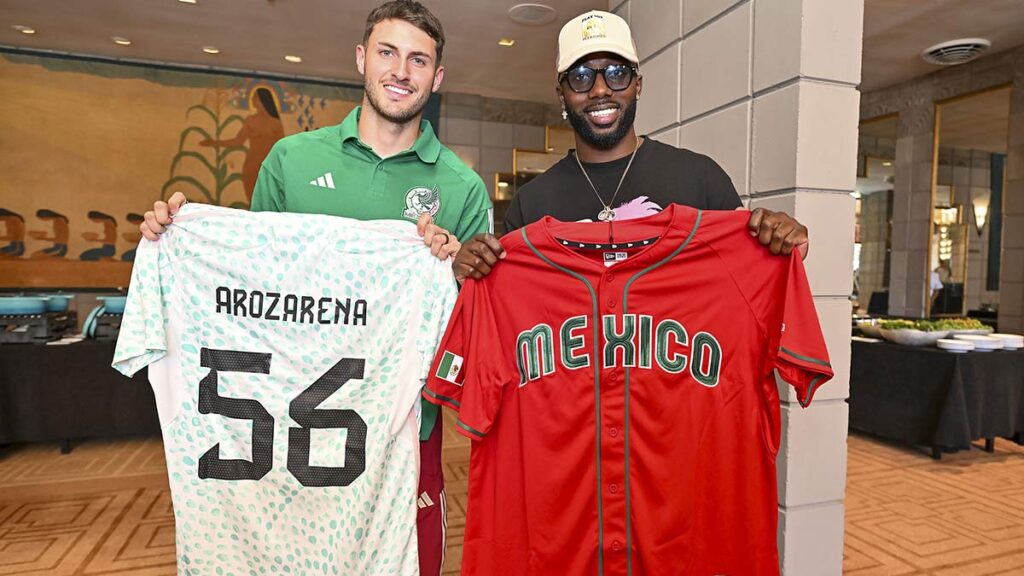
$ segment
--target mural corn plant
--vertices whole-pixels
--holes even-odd
[[[180,133],[178,151],[172,159],[170,167],[170,177],[162,186],[161,195],[164,200],[176,191],[183,191],[188,198],[202,201],[221,206],[226,189],[236,182],[241,183],[242,175],[240,171],[229,171],[228,158],[233,154],[248,151],[245,145],[221,146],[219,142],[226,130],[236,123],[243,124],[243,117],[235,113],[222,118],[226,96],[223,91],[218,89],[215,94],[212,108],[204,103],[189,107],[186,112],[186,120],[193,122]],[[233,202],[232,207],[247,208],[246,202]],[[213,141],[212,145],[204,147],[199,144],[205,140]]]

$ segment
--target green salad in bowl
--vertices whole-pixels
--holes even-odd
[[[879,321],[878,325],[882,337],[891,342],[911,346],[917,346],[934,345],[937,340],[946,337],[949,333],[949,329],[942,324],[943,320],[916,320],[891,319]]]

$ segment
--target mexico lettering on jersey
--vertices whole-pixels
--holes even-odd
[[[395,221],[362,222],[338,217],[248,212],[188,203],[159,242],[142,241],[138,250],[113,366],[129,376],[147,365],[158,405],[175,516],[179,574],[238,574],[414,575],[418,570],[415,524],[418,475],[418,402],[421,386],[456,296],[449,266],[430,255],[411,223]]]
[[[800,256],[773,256],[745,231],[750,212],[704,212],[673,205],[659,214],[626,222],[583,224],[543,219],[501,239],[508,255],[484,280],[464,285],[423,395],[458,411],[458,430],[474,440],[462,574],[496,576],[529,575],[776,575],[779,570],[776,540],[777,504],[775,459],[780,437],[780,405],[775,373],[792,386],[804,406],[832,373]]]

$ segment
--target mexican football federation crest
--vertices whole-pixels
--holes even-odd
[[[424,187],[414,187],[407,192],[406,199],[407,208],[403,213],[404,217],[416,220],[424,213],[428,213],[432,216],[436,215],[440,208],[440,196],[438,187],[436,185],[431,189]]]

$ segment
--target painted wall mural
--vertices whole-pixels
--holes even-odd
[[[5,111],[0,117],[0,266],[0,287],[113,287],[127,284],[143,215],[153,202],[182,190],[190,200],[243,209],[249,205],[259,167],[274,143],[286,135],[336,124],[362,99],[361,86],[324,84],[14,53],[0,53],[0,91],[5,94]]]

